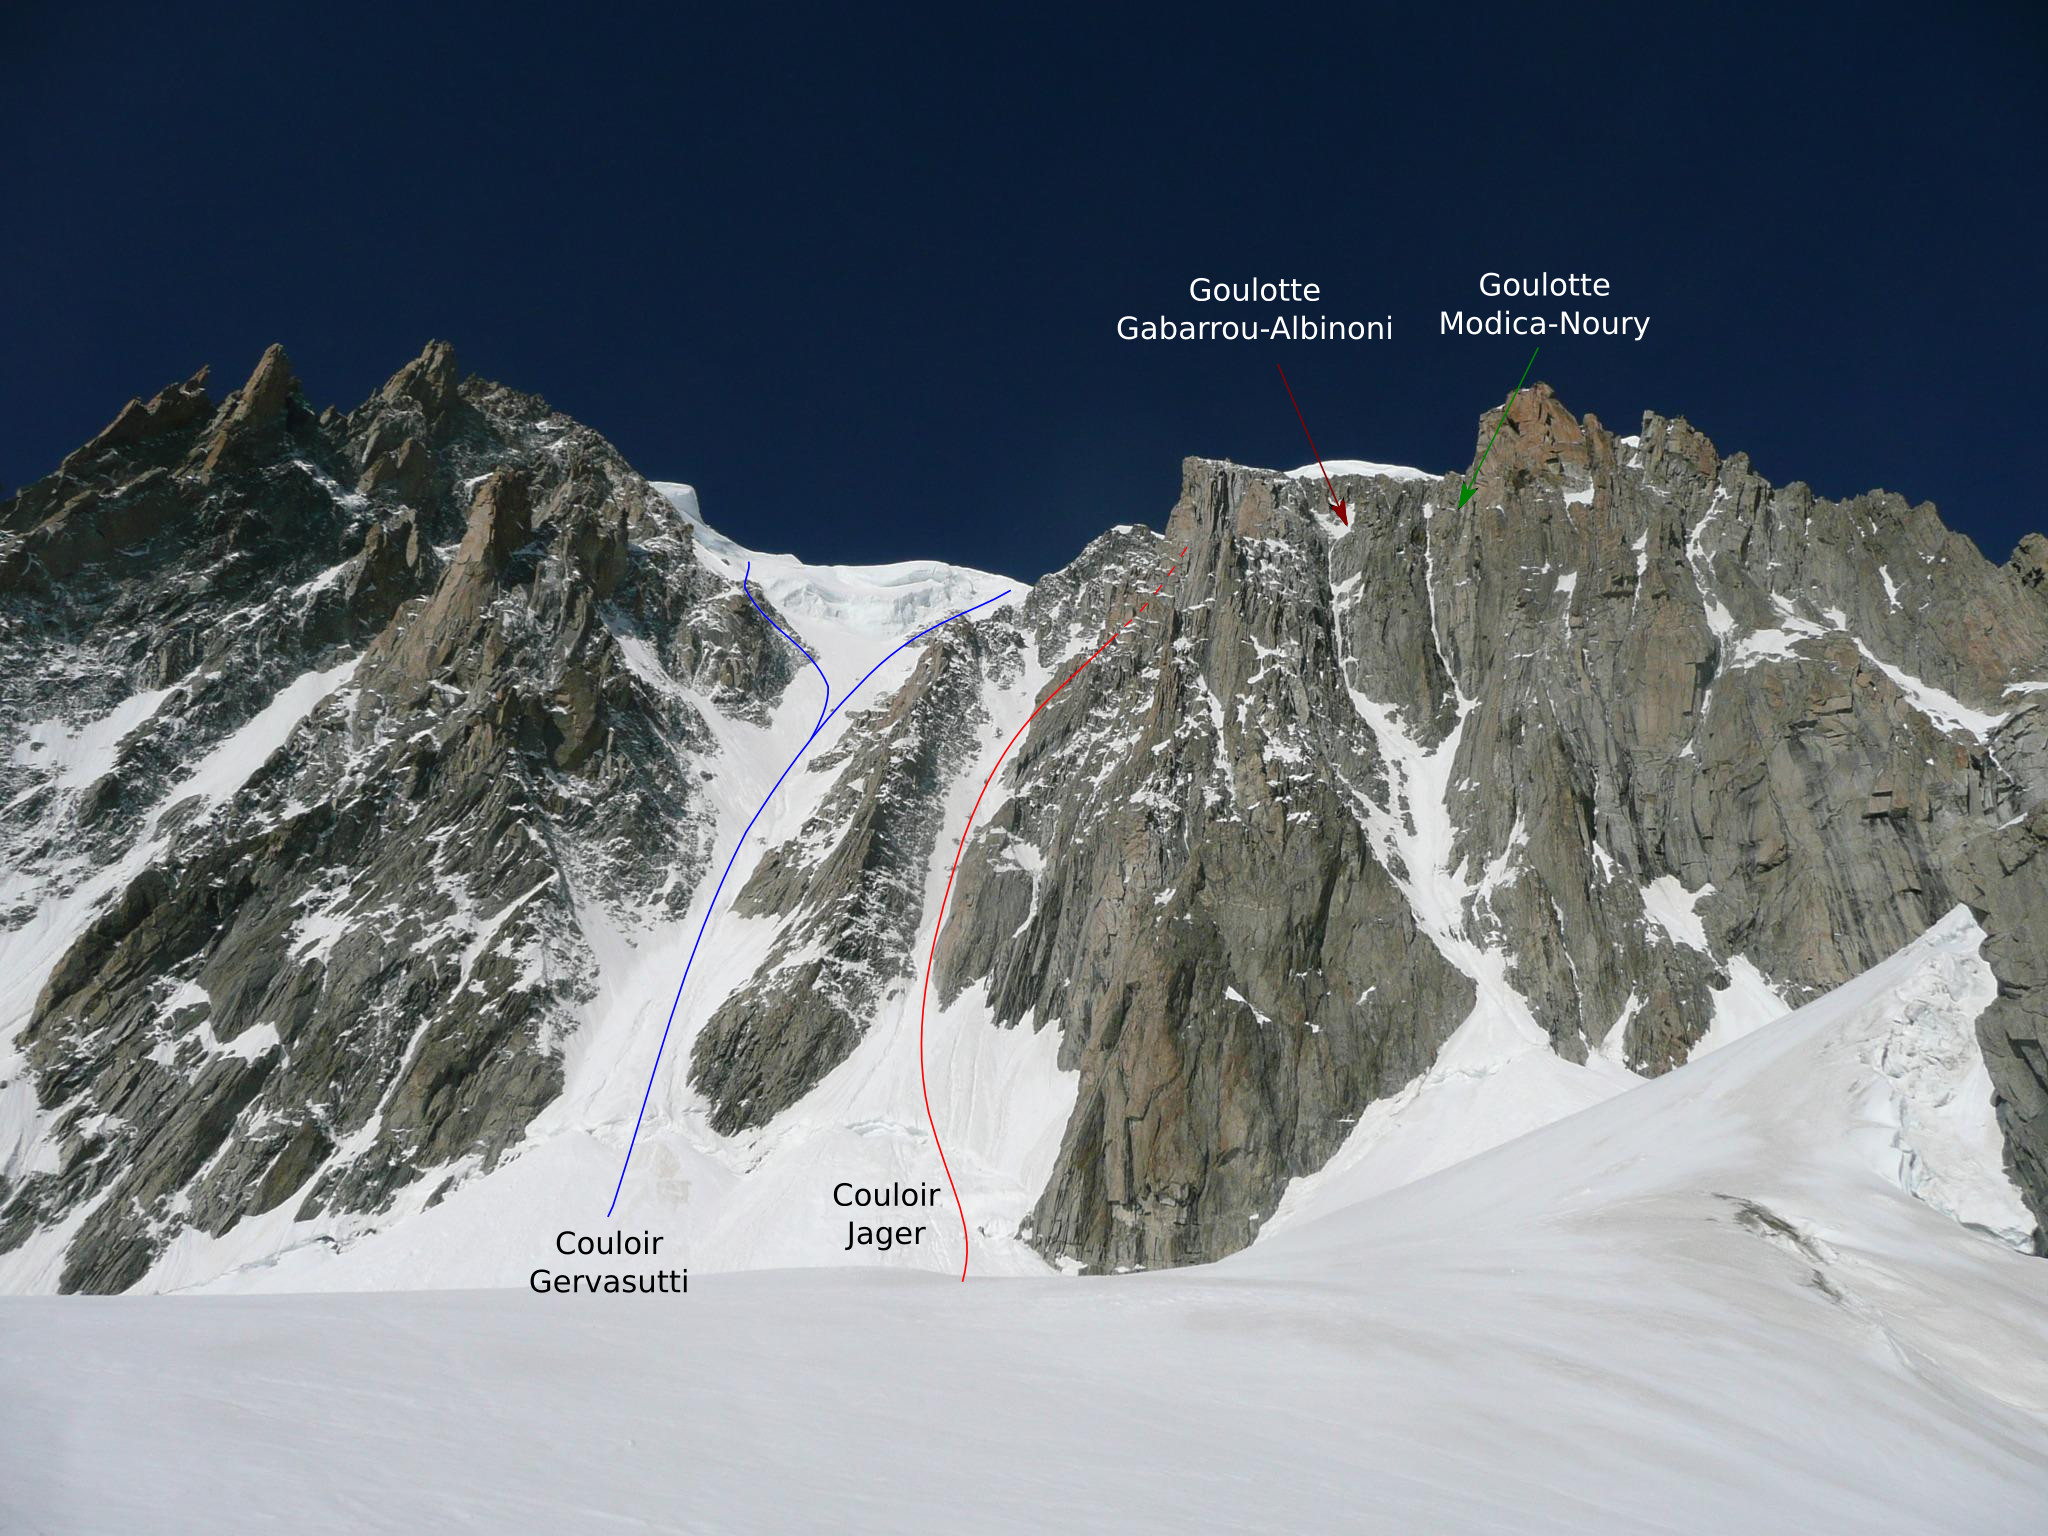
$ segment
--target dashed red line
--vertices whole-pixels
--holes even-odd
[[[939,937],[960,859],[981,804],[1011,749],[1044,709],[1143,614],[1149,606],[1150,598],[1038,704],[1031,714],[1007,742],[987,776],[959,840],[938,911],[924,975],[918,1040],[920,1083],[927,1120],[961,1221],[963,1244],[962,1282],[966,1279],[970,1246],[969,1229],[962,1202],[931,1109],[925,1063],[925,1034],[931,976]],[[1176,571],[1189,546],[1184,547],[1152,595],[1156,598]]]

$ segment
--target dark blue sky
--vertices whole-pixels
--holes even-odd
[[[1549,341],[1538,369],[1571,407],[1630,430],[1644,407],[1686,416],[1770,476],[1841,495],[1878,485],[1934,501],[1997,560],[2044,517],[2030,464],[2042,421],[2044,16],[2040,6],[1695,8],[1455,7],[1443,22],[1355,7],[1185,8],[1125,16],[759,9],[759,21],[697,20],[704,6],[580,16],[577,8],[82,8],[11,4],[0,22],[0,184],[6,191],[0,482],[37,478],[125,402],[209,361],[226,389],[272,339],[286,342],[316,403],[354,404],[433,335],[452,339],[466,367],[536,392],[609,435],[644,473],[698,483],[709,518],[742,541],[830,560],[937,556],[1030,577],[1065,561],[1107,524],[1162,517],[1189,452],[1290,467],[1309,457],[1272,365],[1284,362],[1324,454],[1462,468],[1478,417],[1514,383],[1527,342],[1437,336],[1440,308],[1482,308],[1480,272],[1589,271],[1612,279],[1611,310],[1653,316],[1645,342]],[[1393,343],[1139,346],[1114,337],[1119,314],[1192,316],[1191,277],[1316,280],[1331,317],[1395,316]]]

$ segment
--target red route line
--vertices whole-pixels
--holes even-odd
[[[919,1045],[920,1084],[927,1120],[962,1224],[963,1242],[962,1283],[966,1279],[970,1245],[969,1231],[962,1202],[932,1114],[925,1064],[925,1034],[930,982],[939,938],[959,862],[981,804],[1008,753],[1044,709],[1149,608],[1150,598],[1040,703],[1002,750],[984,783],[959,840],[941,901],[926,967],[920,1004]],[[1167,581],[1171,579],[1189,546],[1185,546],[1151,596],[1156,599]]]

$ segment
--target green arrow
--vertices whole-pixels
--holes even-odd
[[[1480,459],[1473,469],[1471,479],[1462,484],[1457,508],[1461,509],[1476,492],[1473,484],[1504,424],[1540,349],[1532,350],[1531,358],[1507,403]]]

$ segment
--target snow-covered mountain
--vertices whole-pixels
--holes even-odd
[[[1925,507],[1773,488],[1679,420],[1619,438],[1535,388],[1519,400],[1466,510],[1451,475],[1338,461],[1351,526],[1323,516],[1320,479],[1191,459],[1163,532],[1122,526],[1034,585],[931,563],[831,568],[745,550],[707,525],[688,486],[646,482],[600,438],[529,396],[459,376],[437,344],[353,413],[313,412],[277,348],[221,403],[196,378],[131,407],[55,475],[0,504],[5,918],[0,965],[0,1290],[239,1291],[521,1286],[562,1229],[657,1231],[692,1273],[850,1264],[957,1271],[963,1239],[947,1196],[915,1243],[848,1250],[835,1185],[938,1185],[937,1124],[983,1275],[1147,1269],[1273,1248],[1440,1171],[1508,1167],[1489,1148],[1596,1106],[1617,1127],[1754,1034],[1933,933],[1946,954],[1974,920],[1983,950],[1942,1071],[1885,1087],[1898,1125],[1968,1120],[1969,1174],[1905,1175],[1958,1253],[2029,1247],[2048,1200],[2048,1060],[2042,1054],[2048,822],[2048,545],[1993,567]],[[923,971],[958,851],[922,1029]],[[1030,720],[973,818],[989,769]]]
[[[2014,1220],[1972,1024],[1994,989],[1977,925],[1961,910],[1861,978],[1704,1058],[1417,1182],[1386,1188],[1414,1167],[1335,1166],[1250,1249],[1212,1266],[1081,1282],[1051,1277],[962,1286],[934,1276],[816,1270],[712,1277],[681,1304],[499,1293],[15,1300],[0,1312],[11,1368],[0,1433],[16,1460],[0,1499],[33,1529],[405,1530],[426,1526],[544,1533],[632,1520],[700,1530],[1295,1531],[1333,1526],[1396,1532],[2019,1532],[2034,1528],[2048,1472],[2048,1267],[1968,1227]]]

